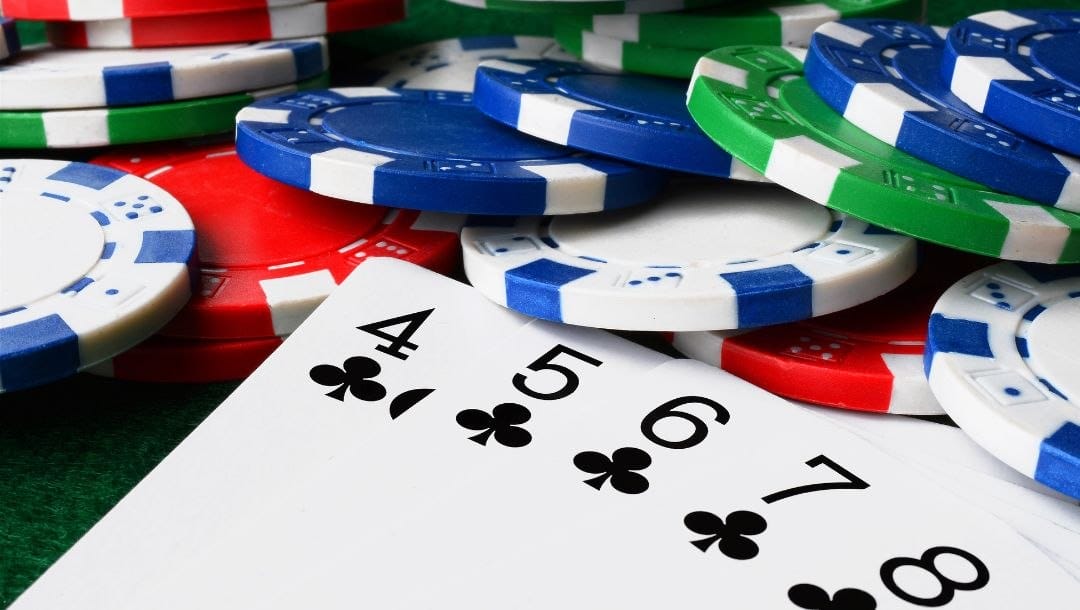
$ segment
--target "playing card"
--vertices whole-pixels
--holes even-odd
[[[121,608],[126,601],[154,595],[155,584],[219,537],[247,523],[270,498],[287,492],[343,453],[437,395],[441,380],[468,366],[468,358],[497,347],[530,319],[497,307],[467,286],[409,264],[391,259],[373,259],[358,267],[308,320],[271,357],[160,464],[13,604],[12,609]]]
[[[808,407],[807,412],[821,416],[861,435],[877,447],[892,454],[957,495],[999,517],[1076,576],[1080,576],[1072,567],[1080,562],[1080,509],[1074,501],[1054,492],[1047,493],[1022,484],[1024,477],[1008,468],[1010,474],[1001,472],[993,462],[998,461],[965,436],[960,429],[911,418],[860,414]],[[946,451],[955,459],[947,460],[939,456]]]
[[[1009,467],[969,438],[961,429],[906,416],[891,416],[815,406],[794,401],[808,407],[810,411],[868,438],[874,445],[896,453],[910,454],[942,467],[954,467],[967,470],[1036,492],[1079,507],[1078,501],[1037,482]]]
[[[1057,607],[1080,592],[1078,582],[1000,520],[963,501],[857,437],[721,371],[689,361],[673,361],[642,377],[617,409],[585,411],[548,446],[548,459],[517,460],[487,478],[505,500],[488,513],[471,486],[387,539],[418,536],[437,548],[446,529],[457,528],[473,533],[460,561],[417,577],[425,584],[392,594],[377,582],[356,592],[356,603],[402,608],[464,605],[480,594],[504,607],[714,608],[718,605],[771,608],[898,608],[914,606],[960,608]]]
[[[296,604],[324,608],[350,605],[357,599],[353,587],[391,592],[412,586],[418,574],[440,575],[448,564],[475,560],[466,551],[474,534],[470,528],[448,527],[435,534],[436,546],[422,533],[428,513],[441,507],[441,498],[468,488],[485,492],[469,499],[486,515],[482,527],[498,528],[503,517],[514,520],[513,514],[499,514],[495,507],[517,499],[503,496],[499,486],[489,487],[486,475],[547,441],[537,430],[560,435],[559,422],[571,420],[575,411],[603,406],[618,408],[614,390],[670,358],[595,329],[573,328],[538,320],[512,333],[504,349],[469,357],[469,370],[456,373],[454,382],[418,409],[400,418],[382,434],[350,447],[294,492],[261,511],[253,525],[226,533],[192,561],[152,586],[152,593],[131,601],[130,607],[292,607]],[[409,528],[415,536],[398,535],[399,528]]]

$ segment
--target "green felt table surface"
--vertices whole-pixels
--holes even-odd
[[[168,385],[132,383],[80,375],[68,380],[35,390],[0,395],[0,607],[6,607],[117,502],[219,404],[238,384]],[[457,36],[512,33],[541,35],[550,32],[550,21],[540,16],[476,10],[435,0],[413,0],[408,21],[387,27],[334,37],[334,62],[347,64],[421,42]],[[1022,6],[1080,6],[1080,0],[989,0],[981,2],[951,2],[943,0],[929,4],[929,16],[932,23],[947,24],[975,10]]]

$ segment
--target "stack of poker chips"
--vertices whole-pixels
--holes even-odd
[[[1080,20],[1076,11],[993,12],[963,20],[948,31],[908,22],[919,10],[913,3],[801,3],[746,12],[721,7],[666,14],[562,16],[556,25],[560,57],[490,57],[452,77],[445,63],[382,80],[400,89],[324,90],[267,98],[238,114],[237,147],[243,162],[272,178],[341,200],[474,215],[460,236],[466,275],[477,291],[521,313],[558,322],[627,331],[668,331],[677,348],[788,397],[840,408],[898,414],[951,415],[979,442],[1028,476],[1076,497],[1080,457],[1075,438],[1080,421],[1069,371],[1079,360],[1068,334],[1079,325],[1080,274],[1070,264],[1080,262],[1076,145],[1075,36]],[[493,9],[597,12],[591,3],[514,2],[483,3]],[[436,93],[408,88],[427,77],[443,85]],[[1029,416],[1011,407],[1038,404]],[[1030,447],[1016,448],[1018,430]],[[567,61],[566,51],[586,61]]]
[[[21,54],[6,60],[0,73],[0,147],[9,149],[78,148],[190,138],[231,131],[234,113],[255,99],[289,90],[328,85],[328,54],[325,33],[383,25],[404,18],[403,0],[284,0],[230,0],[207,2],[201,0],[139,1],[104,3],[81,0],[45,3],[28,0],[5,0],[0,6],[4,18],[43,20],[49,43],[25,44]]]
[[[253,337],[239,331],[202,335],[167,334],[171,318],[190,319],[207,293],[235,295],[243,270],[264,266],[264,280],[283,277],[272,266],[308,257],[327,240],[340,249],[367,235],[393,234],[397,225],[409,226],[408,212],[391,220],[345,217],[309,204],[310,193],[294,198],[237,162],[231,144],[222,143],[219,135],[232,133],[236,112],[258,98],[329,84],[327,33],[378,26],[405,18],[403,0],[229,0],[210,2],[191,0],[104,2],[77,0],[54,2],[5,0],[0,5],[0,148],[14,151],[0,169],[5,204],[3,254],[26,268],[1,281],[0,389],[7,391],[43,384],[95,366],[110,373],[128,370],[114,363],[134,362],[155,372],[128,375],[160,381],[204,381],[240,378],[249,374],[281,341],[272,330]],[[96,147],[169,141],[156,147],[117,149],[103,155]],[[203,272],[209,263],[218,266],[220,286],[210,285]],[[293,238],[281,238],[277,218],[287,218]],[[138,169],[167,158],[151,175]],[[204,160],[198,169],[182,162],[194,155]],[[264,246],[277,235],[277,251]],[[180,139],[210,137],[204,144]],[[64,162],[27,157],[59,156]],[[293,303],[301,289],[283,296]],[[226,224],[220,211],[232,212]]]
[[[242,216],[277,225],[281,234],[254,233],[242,260],[230,260],[228,233],[206,249],[195,301],[161,335],[173,340],[280,343],[360,259],[373,255],[428,258],[434,268],[460,253],[469,282],[493,301],[527,315],[556,322],[624,331],[665,332],[679,350],[790,398],[845,409],[894,414],[950,415],[976,440],[1025,475],[1080,498],[1080,414],[1073,371],[1080,358],[1072,333],[1080,324],[1080,214],[1076,56],[1080,14],[1075,11],[999,11],[971,16],[947,29],[918,25],[921,4],[904,0],[788,2],[751,10],[715,2],[588,0],[453,0],[486,9],[555,14],[555,39],[506,36],[452,39],[394,52],[369,64],[372,80],[341,88],[293,90],[263,96],[238,110],[234,148],[149,151],[97,160],[163,186],[200,192],[210,211],[228,206],[239,193],[281,191],[310,211],[322,205],[323,232],[306,227],[290,239],[288,215],[247,202]],[[109,28],[53,27],[50,35],[69,46],[135,40],[133,25]],[[163,358],[149,352],[99,365],[98,372],[129,378],[161,378],[160,367],[135,365]],[[148,71],[115,90],[130,100],[153,78]],[[340,215],[356,216],[357,231],[331,231]],[[168,91],[187,91],[192,84],[180,77]],[[45,86],[26,96],[48,96]],[[199,178],[209,170],[221,181]]]

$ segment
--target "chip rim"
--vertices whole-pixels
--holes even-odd
[[[1046,37],[1059,30],[1039,19],[1068,14],[1074,26],[1064,31],[1072,35],[1080,34],[1080,10],[1055,9],[1007,10],[988,11],[971,16],[954,25],[946,38],[942,66],[942,72],[953,93],[975,110],[1018,132],[1052,147],[1076,155],[1080,155],[1080,110],[1065,111],[1035,96],[1051,87],[1080,102],[1080,87],[1063,83],[1047,74],[1031,62],[1029,39],[1040,36]],[[985,46],[975,47],[967,42],[973,30],[987,32],[1004,39],[999,45],[1012,52],[995,54]],[[1018,20],[1029,20],[1035,23],[1006,29],[996,27],[986,20],[998,20],[1003,23],[1014,23]]]
[[[1074,212],[1080,212],[1080,188],[1069,188],[1071,183],[1080,181],[1080,159],[1056,152],[969,109],[957,98],[954,105],[942,102],[901,76],[900,71],[890,68],[899,48],[906,47],[940,55],[934,63],[939,64],[947,30],[900,21],[853,19],[824,25],[814,33],[805,64],[806,81],[829,105],[853,124],[879,139],[940,168],[994,189]],[[837,52],[867,58],[869,65],[845,71]],[[967,136],[956,125],[969,126],[994,138],[983,141]],[[879,35],[882,28],[889,28],[890,36]],[[948,86],[942,81],[943,92],[948,94]]]
[[[1031,320],[1033,308],[1047,302],[1037,289],[1046,288],[1050,297],[1080,298],[1080,272],[1075,268],[1051,268],[1003,262],[976,271],[957,282],[942,295],[935,307],[929,324],[925,366],[931,388],[950,417],[976,442],[1017,471],[1060,492],[1080,499],[1080,411],[1080,405],[1056,393],[1028,366],[1014,366],[1026,360],[1016,347],[1016,328]],[[1022,408],[1011,408],[994,400],[987,390],[971,379],[974,373],[985,379],[994,371],[1016,374],[1042,396],[1043,410],[1031,411],[1038,403],[1025,400]],[[1018,311],[969,296],[989,278],[1030,292],[1038,299]],[[961,345],[965,337],[976,331],[975,325],[985,325],[985,337],[978,337],[977,344],[985,343],[988,353],[971,353],[978,345],[970,344],[964,352]],[[972,331],[960,337],[949,334],[965,325]],[[1063,446],[1050,440],[1058,433],[1066,435]],[[1010,345],[1006,353],[993,353],[995,345]]]
[[[4,371],[0,392],[24,389],[62,379],[129,348],[159,330],[184,306],[191,294],[196,256],[195,227],[183,206],[166,191],[138,177],[117,170],[71,161],[13,158],[0,160],[0,169],[4,174],[4,191],[24,192],[17,172],[30,171],[27,180],[44,183],[34,188],[32,198],[45,198],[78,207],[76,211],[90,216],[94,225],[100,227],[105,240],[96,262],[83,273],[83,278],[27,303],[21,303],[0,315],[0,332],[5,340],[1,341],[0,364]],[[117,294],[124,300],[113,307],[103,306],[102,298],[111,298]],[[146,209],[144,197],[157,204]],[[129,205],[127,199],[138,194],[138,201]]]
[[[610,78],[627,78],[632,82],[643,77],[598,71],[580,63],[545,60],[498,60],[481,62],[476,73],[475,106],[489,117],[529,135],[554,143],[663,169],[717,177],[759,181],[767,180],[743,165],[707,137],[687,113],[686,118],[666,116],[646,110],[629,113],[627,108],[605,106],[598,100],[584,101],[559,88],[556,81],[565,76],[600,75]]]
[[[699,125],[715,142],[770,179],[814,201],[900,233],[969,252],[1006,259],[1051,263],[1080,262],[1080,215],[1014,197],[982,190],[975,183],[947,174],[860,131],[811,94],[835,119],[835,124],[850,130],[845,137],[861,135],[860,146],[876,149],[902,161],[904,171],[898,171],[878,160],[858,160],[853,154],[868,155],[846,143],[842,152],[835,141],[811,129],[776,102],[782,88],[796,86],[807,89],[801,69],[806,50],[764,46],[741,46],[714,50],[697,62],[688,97],[688,108]],[[881,176],[909,176],[945,178],[950,205],[946,206],[897,188],[882,186]],[[794,159],[810,159],[808,150],[820,155],[815,173],[801,179],[791,171]],[[763,116],[753,118],[739,105],[751,101]],[[751,59],[768,64],[768,70],[752,64]],[[943,180],[927,181],[934,187]]]
[[[458,92],[356,87],[306,91],[266,98],[246,107],[237,114],[236,143],[241,158],[259,172],[283,182],[321,194],[364,204],[453,213],[503,215],[538,214],[569,214],[614,209],[642,203],[659,191],[668,177],[661,171],[573,151],[554,158],[499,162],[489,159],[481,161],[387,151],[372,144],[370,151],[337,145],[342,139],[325,136],[318,131],[327,108],[338,109],[360,104],[442,104],[472,107],[472,94]],[[289,139],[266,134],[285,130],[305,136],[302,148]],[[431,167],[455,169],[449,173],[430,172]],[[529,174],[522,178],[509,175],[518,170]],[[503,173],[489,171],[488,167],[504,167]],[[394,161],[402,161],[403,167],[392,167]],[[495,196],[497,190],[507,197]]]
[[[58,69],[54,66],[19,66],[20,61],[34,61],[28,53],[23,53],[0,72],[0,91],[23,91],[16,99],[0,97],[0,110],[53,110],[87,108],[121,107],[209,97],[285,85],[317,76],[326,71],[328,64],[328,46],[325,38],[313,37],[290,40],[174,48],[191,50],[193,54],[175,62],[140,62],[136,57],[143,52],[159,55],[163,50],[129,49],[120,53],[131,57],[130,61],[97,65],[74,64],[68,69]],[[34,51],[39,54],[98,53],[105,58],[117,54],[117,50],[68,50],[44,46]]]
[[[758,327],[832,313],[872,299],[904,283],[916,270],[916,242],[912,238],[881,230],[855,218],[828,210],[829,226],[809,243],[791,244],[792,250],[765,257],[747,260],[708,261],[696,259],[680,267],[671,262],[630,265],[609,262],[603,252],[567,254],[547,228],[560,219],[529,217],[488,219],[475,217],[462,229],[461,236],[465,274],[474,287],[494,302],[533,317],[575,325],[630,331],[686,331]],[[721,192],[728,197],[754,196],[767,189],[791,205],[815,205],[787,192],[764,184],[731,184]],[[689,279],[683,291],[648,292],[640,297],[627,296],[626,286],[662,281],[665,276]],[[864,249],[863,262],[842,269],[831,257],[835,245],[835,255],[847,255],[846,245]],[[712,192],[707,183],[679,185],[672,195]],[[485,242],[500,243],[520,242],[525,238],[531,247],[512,250],[484,246]],[[740,291],[735,282],[763,281],[771,283],[768,293],[756,282],[753,290]],[[729,208],[717,204],[715,213],[722,216]],[[873,268],[873,281],[855,281],[856,276],[864,280]],[[653,209],[637,208],[630,213],[650,213]]]

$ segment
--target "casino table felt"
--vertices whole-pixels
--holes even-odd
[[[80,375],[46,387],[0,396],[0,528],[0,607],[6,607],[115,504],[214,409],[238,384],[144,384]],[[442,38],[499,33],[551,35],[551,22],[543,16],[477,10],[436,0],[412,0],[409,20],[373,30],[330,37],[333,57],[370,58],[400,48]],[[990,0],[976,1],[929,0],[928,14],[930,23],[949,23],[974,12],[1000,8],[1075,7],[1078,0]],[[345,67],[338,59],[334,71]]]

